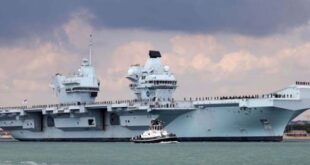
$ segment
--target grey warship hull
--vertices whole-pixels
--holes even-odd
[[[0,118],[0,126],[9,131],[15,139],[23,141],[93,141],[116,142],[125,142],[130,141],[130,138],[145,131],[148,127],[149,122],[153,119],[158,119],[166,123],[166,129],[177,134],[179,141],[281,141],[284,130],[288,122],[307,109],[305,108],[298,110],[287,109],[276,105],[295,104],[302,104],[299,106],[305,106],[297,100],[289,99],[251,99],[247,100],[204,101],[190,102],[187,103],[193,105],[191,108],[151,108],[145,105],[145,109],[135,109],[132,107],[127,107],[127,104],[114,104],[108,105],[100,104],[81,106],[69,106],[66,112],[62,110],[24,110],[24,114],[15,113],[14,115],[9,113],[5,114],[6,117]],[[270,102],[270,105],[264,106],[254,106],[261,101]],[[246,108],[240,105],[245,103],[249,105]],[[12,120],[7,120],[7,116],[11,116]],[[31,122],[33,127],[29,126]]]
[[[13,107],[0,107],[0,127],[9,132],[15,139],[23,141],[128,141],[133,137],[140,134],[148,129],[149,123],[153,120],[163,121],[165,130],[175,133],[180,141],[281,141],[286,125],[294,118],[306,110],[310,108],[310,83],[299,82],[286,88],[269,94],[250,96],[212,97],[201,97],[194,99],[185,99],[179,102],[173,99],[172,94],[177,87],[176,79],[167,66],[163,66],[160,61],[161,55],[159,51],[150,51],[149,58],[144,66],[134,65],[129,68],[127,78],[132,82],[129,86],[135,96],[135,100],[94,102],[99,90],[100,83],[96,78],[95,70],[87,59],[83,59],[81,66],[77,74],[67,77],[60,74],[55,75],[50,85],[59,99],[60,104]]]

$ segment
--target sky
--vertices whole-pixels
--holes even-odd
[[[160,50],[163,56],[162,61],[165,65],[169,65],[178,80],[179,87],[175,93],[175,98],[192,97],[234,95],[244,95],[268,93],[285,87],[292,84],[296,81],[309,81],[310,71],[310,1],[306,0],[195,0],[158,0],[154,1],[136,0],[88,0],[45,1],[39,0],[3,0],[0,7],[0,105],[7,106],[20,105],[25,98],[29,104],[57,103],[56,98],[48,85],[52,77],[56,73],[68,74],[77,70],[83,57],[88,57],[89,34],[93,34],[93,62],[96,69],[98,78],[101,82],[101,89],[98,100],[129,99],[133,97],[128,87],[129,81],[125,79],[128,67],[132,64],[143,63],[147,60],[149,49]],[[303,114],[302,118],[310,120],[310,112]]]

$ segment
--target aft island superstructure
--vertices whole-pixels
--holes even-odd
[[[263,95],[245,96],[202,97],[196,98],[177,100],[173,98],[173,92],[177,89],[178,83],[170,68],[160,63],[161,55],[159,51],[150,51],[148,60],[145,65],[134,65],[129,68],[127,78],[130,82],[129,87],[135,96],[132,100],[95,102],[99,90],[100,82],[97,80],[95,70],[88,59],[84,59],[77,73],[70,76],[56,74],[52,80],[50,86],[59,100],[59,104],[12,107],[2,107],[0,111],[0,127],[9,132],[15,139],[23,141],[128,141],[133,137],[144,132],[153,120],[158,120],[164,122],[164,127],[167,131],[175,133],[180,141],[235,141],[281,141],[286,125],[295,117],[310,108],[310,83],[300,82],[278,91]],[[208,91],[204,87],[200,90]]]

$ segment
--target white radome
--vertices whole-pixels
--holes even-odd
[[[127,74],[129,75],[127,76],[130,76],[134,74],[134,72],[133,68],[131,68],[129,69]]]
[[[170,69],[170,67],[166,65],[165,67],[164,65],[164,69],[167,73]]]

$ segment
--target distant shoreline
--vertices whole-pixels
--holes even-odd
[[[288,141],[293,140],[310,140],[310,136],[283,136],[283,140],[285,141],[286,140],[290,140]]]

